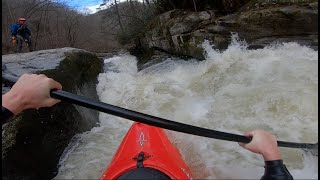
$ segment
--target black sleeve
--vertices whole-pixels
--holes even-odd
[[[287,169],[285,165],[284,165],[282,160],[275,160],[273,161],[265,161],[265,172],[261,179],[262,180],[270,180],[268,179],[277,180],[293,180],[293,178],[292,176]]]
[[[11,111],[2,106],[2,125],[8,122],[14,115]]]

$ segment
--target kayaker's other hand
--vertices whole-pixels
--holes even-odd
[[[265,131],[258,129],[253,131],[247,132],[244,133],[245,136],[250,137],[252,138],[251,142],[246,144],[242,143],[238,143],[241,144],[239,145],[250,151],[256,153],[261,154],[264,158],[265,161],[278,160],[282,159],[281,158],[281,157],[279,149],[277,145],[277,140],[275,136]]]
[[[50,89],[62,89],[62,85],[56,81],[42,74],[41,75],[31,74],[25,74],[20,77],[18,81],[14,84],[9,92],[2,96],[3,100],[2,102],[2,106],[10,110],[15,115],[26,109],[33,108],[50,107],[59,102],[59,100],[50,97]]]

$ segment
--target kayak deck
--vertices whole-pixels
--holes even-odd
[[[101,177],[101,179],[117,179],[128,171],[140,168],[151,168],[160,171],[172,179],[192,179],[191,172],[189,168],[183,160],[179,152],[176,148],[170,141],[165,133],[163,129],[155,127],[140,123],[134,123],[131,127],[124,138],[112,160],[110,164],[106,170]]]

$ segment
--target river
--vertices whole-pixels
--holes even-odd
[[[206,59],[202,61],[190,60],[186,61],[178,58],[170,58],[160,63],[152,65],[138,72],[136,57],[128,54],[121,54],[105,60],[105,72],[99,75],[96,89],[100,100],[104,102],[133,110],[185,123],[216,130],[240,134],[246,131],[258,128],[274,133],[281,140],[286,141],[314,143],[318,141],[318,51],[295,43],[274,44],[262,49],[252,50],[247,49],[246,43],[238,40],[234,35],[232,42],[226,50],[220,52],[216,50],[206,41],[203,45],[207,53]],[[259,179],[264,173],[264,163],[261,157],[242,148],[236,143],[194,136],[170,131],[166,131],[171,141],[177,146],[186,162],[197,179],[210,179],[215,178],[224,179]],[[61,157],[59,165],[59,172],[55,179],[96,179],[100,177],[109,163],[117,148],[132,122],[124,119],[101,113],[99,114],[100,126],[89,131],[75,136]],[[300,149],[281,148],[282,156],[287,167],[295,179],[318,179],[318,158]]]

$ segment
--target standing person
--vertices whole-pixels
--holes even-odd
[[[26,20],[25,18],[19,18],[17,24],[13,24],[11,27],[11,33],[13,44],[17,46],[16,48],[16,52],[19,53],[23,50],[22,49],[23,42],[26,42],[28,46],[29,52],[32,52],[33,48],[32,50],[31,33],[31,31],[29,27],[25,24]]]

